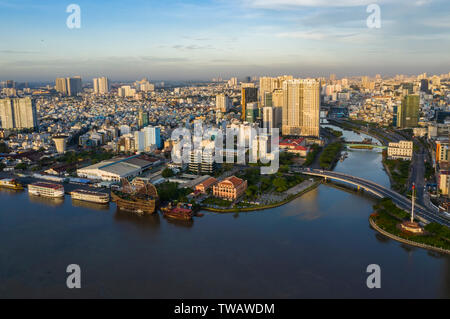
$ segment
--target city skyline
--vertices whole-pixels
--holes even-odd
[[[43,1],[38,4],[28,1],[17,3],[10,1],[0,1],[2,28],[13,31],[1,33],[0,62],[2,77],[23,81],[47,81],[70,74],[89,79],[99,76],[106,76],[112,80],[130,80],[150,75],[152,80],[202,80],[218,77],[270,76],[286,73],[299,77],[327,76],[334,72],[338,77],[379,73],[387,75],[423,73],[438,74],[450,68],[450,59],[446,53],[450,50],[448,15],[449,4],[442,0],[424,1],[377,1],[381,11],[381,28],[368,28],[366,21],[371,13],[366,10],[371,1],[320,1],[290,0],[274,1],[264,0],[202,1],[192,0],[181,2],[132,1],[124,4],[99,1],[92,3],[85,1],[77,1],[81,9],[81,29],[69,29],[65,23],[70,13],[66,13],[66,3]]]

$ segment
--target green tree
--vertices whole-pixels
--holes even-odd
[[[165,168],[162,172],[162,177],[167,178],[173,177],[174,175],[174,174],[173,170],[169,168]]]

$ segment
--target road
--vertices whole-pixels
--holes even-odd
[[[390,198],[401,208],[411,212],[412,203],[409,199],[394,191],[368,180],[346,174],[328,171],[303,169],[298,171],[303,174],[314,176],[326,177],[326,178],[339,180],[359,186],[375,194],[380,197]],[[440,216],[419,204],[417,204],[415,210],[416,215],[430,222],[435,222],[450,227],[450,220]]]

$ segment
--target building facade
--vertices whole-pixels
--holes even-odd
[[[220,198],[230,200],[234,200],[238,198],[244,194],[247,188],[247,183],[248,182],[234,176],[232,176],[220,182],[213,186],[213,195]]]

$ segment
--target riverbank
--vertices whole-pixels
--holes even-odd
[[[201,210],[219,213],[226,213],[247,212],[251,212],[255,211],[266,210],[282,206],[294,200],[316,188],[323,182],[321,181],[317,181],[312,185],[294,195],[290,195],[286,200],[280,202],[262,206],[247,207],[239,208],[226,209],[222,209],[207,207],[201,207]]]
[[[378,226],[372,216],[369,217],[369,222],[372,227],[378,232],[383,235],[398,242],[412,246],[428,250],[434,251],[445,254],[450,255],[450,250],[436,247],[429,245],[419,243],[399,237],[392,234],[384,230]]]

